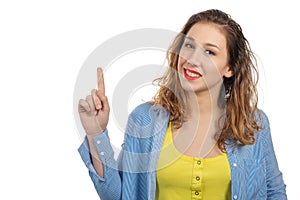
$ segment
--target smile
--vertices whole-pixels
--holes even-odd
[[[203,76],[198,72],[190,69],[184,68],[183,67],[184,73],[184,75],[186,79],[191,80],[195,80],[200,78]]]

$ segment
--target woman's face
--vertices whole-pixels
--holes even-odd
[[[177,69],[179,73],[180,82],[184,90],[193,92],[198,93],[209,90],[219,83],[223,83],[223,77],[231,77],[233,74],[228,63],[228,54],[226,45],[226,38],[224,34],[217,25],[210,23],[198,23],[192,26],[192,27],[184,38],[183,44],[179,53],[178,64]]]

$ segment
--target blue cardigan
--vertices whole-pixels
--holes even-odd
[[[117,162],[114,158],[114,152],[111,146],[107,130],[103,133],[98,135],[94,138],[99,154],[104,166],[104,178],[100,177],[93,168],[87,140],[84,141],[78,150],[85,164],[89,170],[89,174],[93,182],[99,197],[103,200],[154,200],[156,188],[156,167],[160,151],[168,125],[169,119],[169,112],[158,106],[153,106],[147,103],[143,103],[134,109],[129,116],[125,133],[124,142],[119,156]],[[231,189],[232,199],[251,200],[271,199],[274,200],[278,199],[282,200],[287,199],[285,189],[285,185],[282,178],[282,174],[279,170],[273,147],[268,119],[266,115],[261,111],[261,121],[263,128],[261,131],[255,134],[256,140],[255,145],[248,145],[234,148],[231,144],[226,145],[226,149],[231,171]]]

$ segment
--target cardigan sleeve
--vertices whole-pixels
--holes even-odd
[[[267,199],[274,200],[283,200],[287,199],[286,192],[286,185],[285,185],[283,180],[282,173],[279,169],[274,149],[272,141],[271,133],[270,128],[269,121],[265,113],[262,112],[262,116],[264,132],[263,137],[264,135],[264,144],[266,151],[265,158],[266,166],[266,170],[267,192]]]
[[[79,148],[78,150],[81,157],[83,161],[88,169],[90,177],[99,196],[103,200],[117,200],[121,199],[121,178],[118,169],[116,160],[114,158],[114,152],[111,146],[110,141],[107,130],[103,133],[98,135],[94,139],[99,155],[104,167],[104,177],[100,177],[95,170],[92,164],[91,157],[89,150],[88,142],[86,138]]]
[[[162,128],[161,124],[162,124],[163,120],[158,120],[157,113],[151,110],[151,105],[147,103],[143,103],[135,108],[129,115],[125,132],[124,141],[122,148],[117,161],[114,158],[114,152],[112,148],[107,130],[103,133],[98,135],[94,139],[97,149],[99,155],[104,167],[104,177],[100,177],[96,172],[92,164],[88,142],[86,138],[79,148],[78,150],[81,156],[81,157],[89,171],[89,174],[92,180],[96,190],[101,200],[111,200],[130,199],[147,199],[147,187],[139,182],[141,180],[147,179],[149,168],[154,168],[150,163],[152,143],[153,134]],[[161,114],[162,119],[167,119],[167,116]],[[155,123],[154,124],[155,119],[161,123]]]

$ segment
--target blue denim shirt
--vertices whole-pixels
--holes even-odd
[[[114,159],[114,152],[110,142],[107,129],[104,133],[98,135],[94,138],[100,157],[104,166],[104,178],[100,177],[93,168],[87,140],[84,141],[78,150],[83,160],[89,171],[89,173],[99,197],[103,200],[154,200],[156,188],[156,167],[159,155],[167,128],[169,120],[169,112],[158,106],[153,106],[147,103],[144,103],[135,108],[129,116],[125,133],[124,141],[121,152],[117,160]],[[282,178],[282,174],[279,169],[273,147],[270,131],[269,123],[266,115],[260,110],[262,130],[255,134],[256,140],[255,144],[232,148],[234,147],[230,143],[226,147],[231,173],[231,189],[232,199],[251,200],[260,200],[264,199],[281,200],[287,199],[285,189],[285,185]]]

